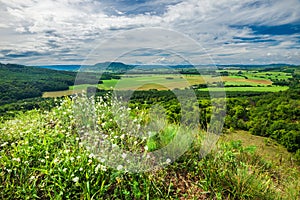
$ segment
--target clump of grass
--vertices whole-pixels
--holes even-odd
[[[256,155],[254,147],[243,147],[240,142],[234,142],[222,144],[218,148],[203,159],[199,158],[200,145],[199,141],[195,142],[190,149],[176,161],[167,167],[148,172],[130,173],[122,170],[122,165],[112,168],[106,157],[101,157],[93,151],[88,150],[84,142],[90,130],[99,130],[105,138],[123,149],[145,154],[168,144],[176,135],[180,129],[177,125],[166,123],[156,136],[142,134],[140,138],[136,136],[140,133],[138,126],[146,125],[147,117],[144,111],[137,111],[133,112],[115,104],[107,99],[100,99],[95,102],[96,121],[90,121],[88,114],[77,118],[74,113],[74,99],[65,98],[52,110],[48,112],[33,110],[20,115],[12,120],[6,121],[0,124],[0,199],[128,199],[203,199],[207,198],[218,199],[298,199],[299,192],[299,170],[284,171]],[[122,109],[118,111],[114,110],[114,106]],[[130,117],[125,117],[127,110]],[[179,139],[184,140],[184,134]],[[120,113],[117,115],[111,112]]]

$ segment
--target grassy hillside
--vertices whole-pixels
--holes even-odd
[[[252,146],[243,146],[240,141],[220,142],[218,146],[202,160],[199,156],[201,141],[201,132],[196,134],[196,139],[189,150],[177,160],[164,168],[148,172],[132,173],[123,171],[121,163],[116,163],[119,170],[109,167],[111,163],[106,162],[102,154],[95,154],[87,150],[84,140],[86,134],[81,134],[75,130],[85,130],[74,114],[74,103],[71,99],[67,98],[57,103],[59,105],[49,112],[41,112],[37,110],[32,110],[13,119],[0,124],[0,199],[125,199],[261,199],[299,199],[300,184],[299,180],[300,174],[296,167],[292,166],[288,168],[278,165],[271,160],[266,159]],[[147,122],[148,117],[143,110],[129,110],[121,107],[120,113],[131,112],[134,121],[140,122],[120,129],[111,118],[112,107],[114,102],[110,104],[104,100],[100,100],[96,105],[97,120],[98,128],[107,140],[111,141],[123,149],[128,148],[132,151],[143,153],[147,155],[156,148],[162,148],[162,141],[169,142],[177,133],[177,125],[165,123],[157,138],[138,139],[131,132],[137,131],[138,124]],[[110,157],[115,153],[112,149]]]

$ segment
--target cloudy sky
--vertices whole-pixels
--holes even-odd
[[[300,64],[300,0],[183,0],[81,0],[0,0],[0,62],[7,63],[16,63],[30,65],[95,63],[112,60],[123,61],[127,63],[172,63],[192,60],[201,64],[212,64],[208,62],[220,64],[252,64],[281,63]]]

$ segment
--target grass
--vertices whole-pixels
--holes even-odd
[[[263,157],[254,147],[248,146],[246,133],[232,140],[244,138],[245,145],[239,141],[223,141],[202,160],[199,156],[201,141],[201,135],[197,136],[189,150],[177,160],[169,165],[159,169],[146,172],[132,173],[124,171],[126,165],[134,164],[125,160],[130,158],[123,154],[121,159],[115,157],[115,148],[109,148],[109,156],[114,159],[87,149],[95,147],[84,144],[90,136],[93,142],[98,141],[89,129],[93,123],[88,116],[89,101],[80,99],[74,104],[75,100],[64,98],[53,110],[45,112],[34,110],[21,114],[13,120],[5,121],[0,125],[0,199],[7,199],[299,199],[299,171],[291,166],[289,169]],[[95,106],[96,122],[97,129],[101,130],[101,135],[121,148],[140,153],[153,162],[159,162],[149,153],[154,149],[162,147],[178,134],[179,127],[175,124],[162,123],[155,125],[163,128],[157,133],[159,137],[136,137],[140,132],[139,126],[148,123],[149,118],[144,110],[131,110],[104,99],[99,99]],[[80,112],[79,118],[75,115],[76,111]],[[113,110],[118,113],[112,115]],[[112,159],[114,163],[107,162]],[[131,117],[126,117],[127,112]]]
[[[219,140],[223,142],[238,141],[238,140],[242,142],[244,146],[256,146],[258,154],[267,160],[269,160],[273,162],[281,165],[285,164],[288,166],[294,165],[293,159],[292,158],[292,154],[286,150],[283,146],[279,144],[274,140],[260,136],[253,135],[248,132],[244,131],[232,131],[231,133],[222,135],[221,140]]]
[[[234,92],[243,91],[263,92],[275,92],[284,91],[288,89],[288,87],[286,86],[274,86],[270,87],[233,87],[217,88],[212,87],[208,89],[208,88],[199,89],[202,91],[208,91],[208,90],[213,92],[218,91],[224,91],[225,89],[225,92],[234,91]]]
[[[51,97],[52,98],[66,96],[82,92],[82,89],[78,90],[74,90],[70,89],[72,90],[56,91],[48,92],[44,92],[42,96],[43,98],[47,98]]]

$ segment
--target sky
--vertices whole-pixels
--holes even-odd
[[[300,64],[300,0],[184,0],[114,0],[21,0],[0,0],[0,62],[31,65],[72,64],[92,64],[108,61],[117,61],[134,64],[140,63],[149,64],[167,64],[182,63],[205,64],[264,64],[277,63]]]

